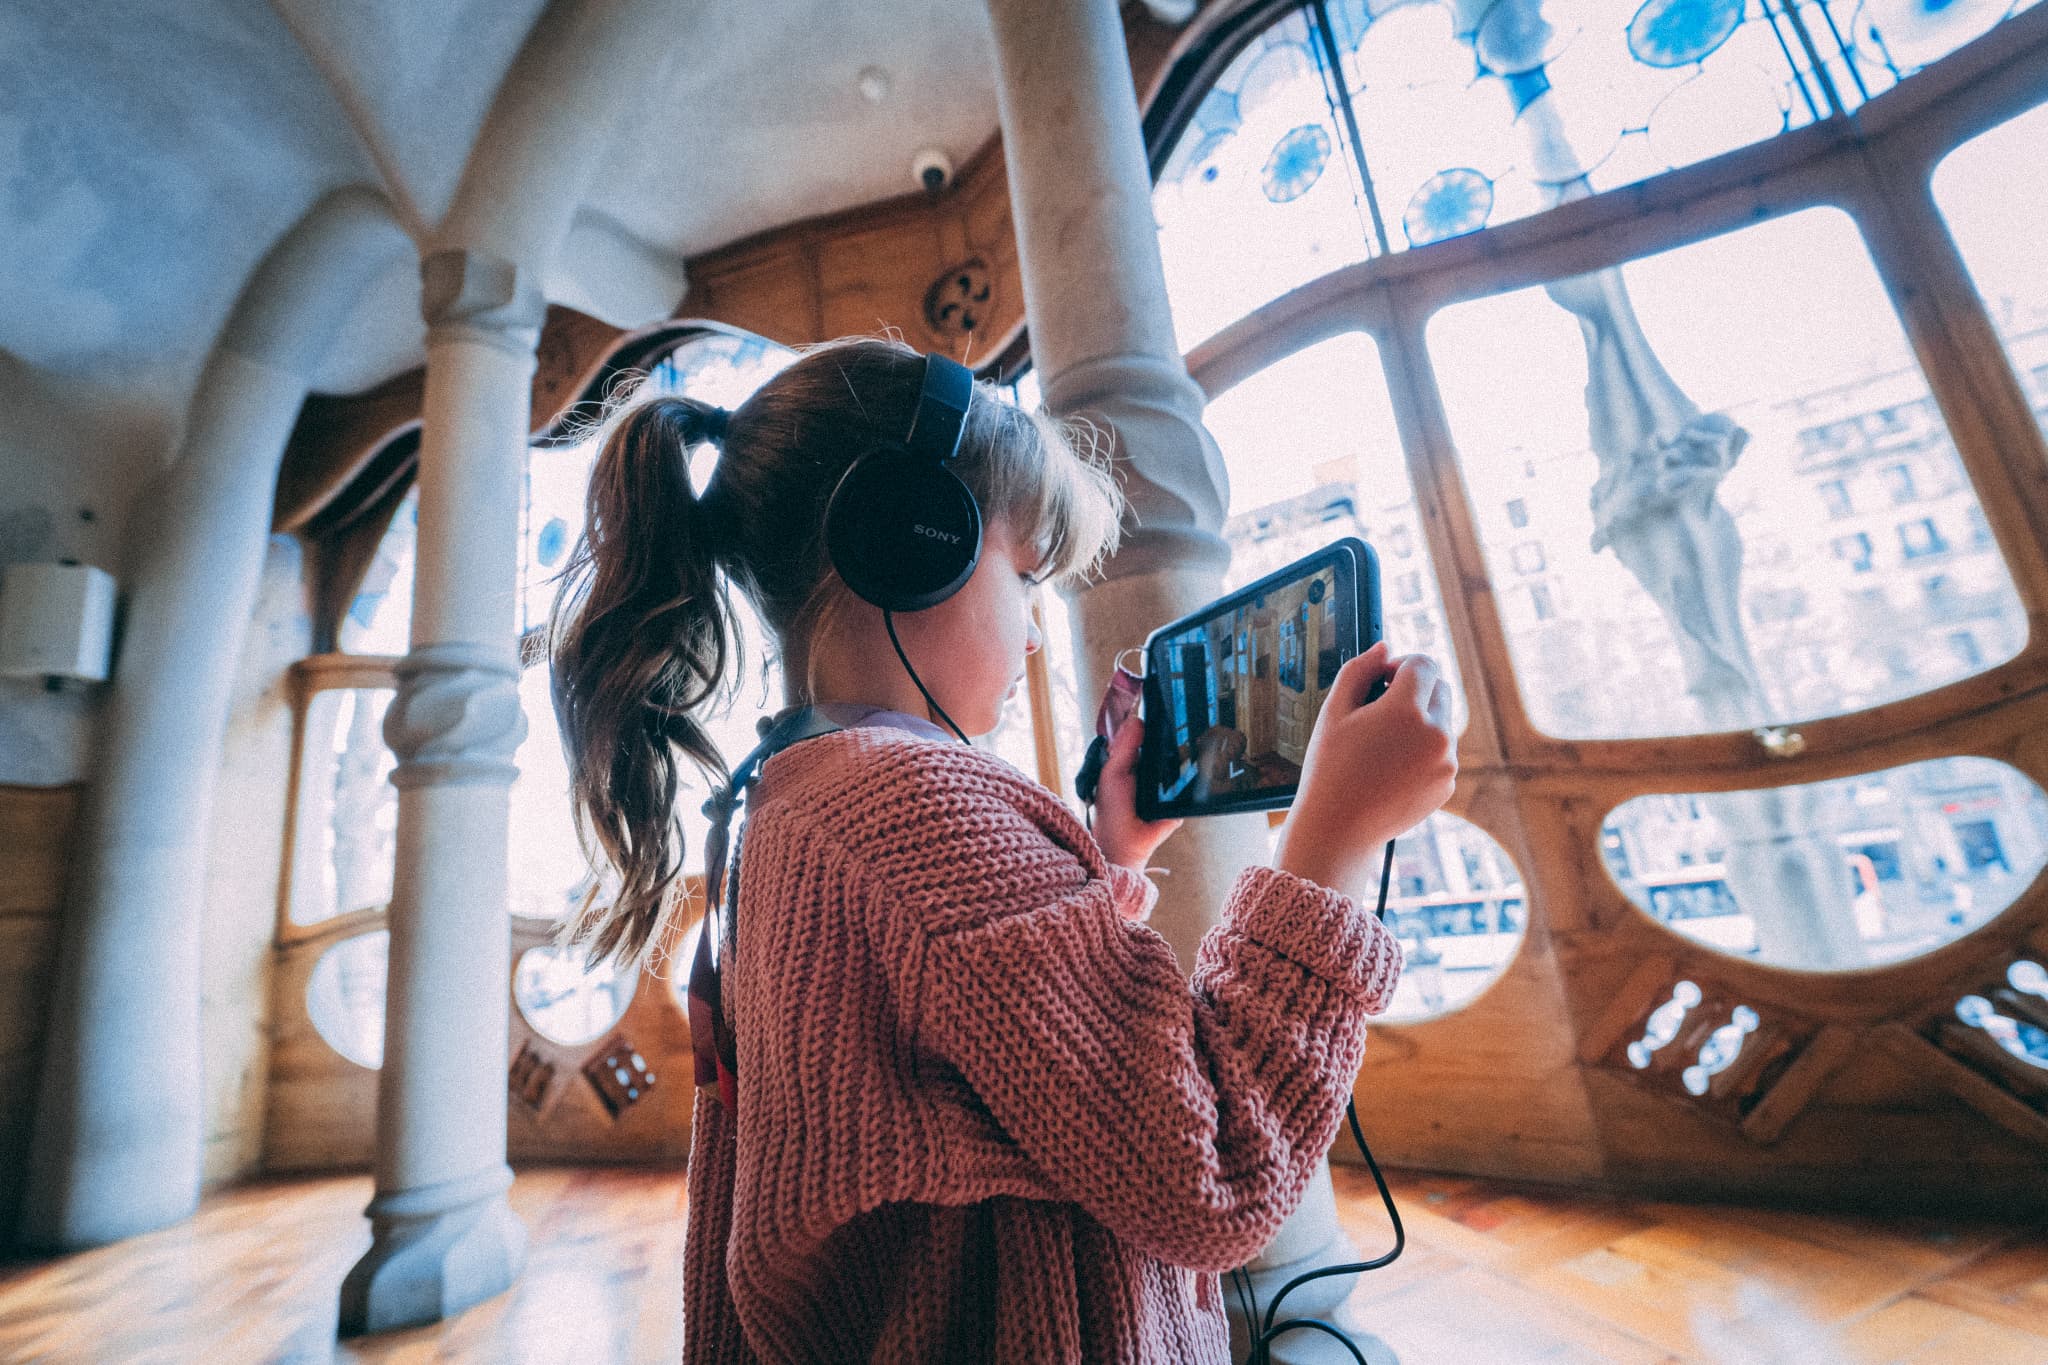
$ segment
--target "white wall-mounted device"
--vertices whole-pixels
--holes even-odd
[[[71,563],[15,563],[0,569],[0,676],[55,678],[104,681],[110,672],[116,593],[113,576],[94,566]]]

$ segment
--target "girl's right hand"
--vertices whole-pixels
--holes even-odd
[[[1440,667],[1425,654],[1395,657],[1382,641],[1342,666],[1320,711],[1306,751],[1297,798],[1279,833],[1272,866],[1357,898],[1374,872],[1381,847],[1436,811],[1452,794],[1457,773],[1456,744],[1450,728],[1451,694]],[[1377,683],[1392,678],[1384,694],[1369,702]]]

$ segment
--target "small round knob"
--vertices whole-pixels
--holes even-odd
[[[1787,727],[1760,727],[1754,731],[1754,736],[1767,755],[1776,759],[1792,758],[1802,753],[1806,747],[1802,733]]]

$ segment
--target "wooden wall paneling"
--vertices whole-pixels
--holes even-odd
[[[1798,1115],[1811,1103],[1821,1088],[1855,1052],[1866,1044],[1861,1029],[1830,1023],[1821,1027],[1798,1052],[1742,1120],[1742,1133],[1753,1142],[1764,1144],[1775,1142]]]
[[[1499,770],[1461,771],[1458,792],[1448,807],[1498,841],[1522,872],[1526,889],[1523,939],[1496,979],[1465,1004],[1424,1021],[1376,1025],[1354,1092],[1363,1122],[1378,1152],[1397,1165],[1478,1173],[1519,1172],[1523,1177],[1579,1184],[1599,1179],[1605,1167],[1596,1119],[1580,1077],[1572,1033],[1563,1023],[1567,1005],[1566,981],[1553,947],[1547,907],[1552,903],[1533,864],[1522,822]],[[1354,1160],[1348,1144],[1340,1144],[1332,1159]]]
[[[551,429],[560,415],[576,402],[593,383],[610,355],[621,349],[634,333],[558,304],[549,306],[536,348],[536,367],[530,391],[530,430],[536,434]]]
[[[329,1046],[313,1023],[307,1007],[307,989],[320,957],[335,944],[385,925],[384,912],[380,909],[305,927],[302,935],[277,946],[270,1014],[270,1069],[265,1121],[263,1168],[271,1173],[357,1169],[367,1167],[375,1155],[378,1072],[348,1060]]]
[[[0,1170],[14,1177],[25,1163],[26,1120],[35,1107],[43,1043],[58,953],[59,923],[83,787],[69,785],[49,788],[0,786],[0,1087],[0,1110],[14,1119],[0,1133]],[[18,1191],[10,1178],[0,1184],[0,1211],[11,1217]]]
[[[1658,953],[1642,957],[1607,998],[1605,1005],[1590,1016],[1590,1022],[1578,1032],[1577,1054],[1580,1061],[1591,1066],[1625,1050],[1628,1044],[1644,1037],[1646,1017],[1671,997],[1673,984],[1680,979],[1673,954]]]
[[[651,962],[640,972],[631,1001],[619,1020],[594,1041],[564,1046],[541,1034],[525,1016],[508,981],[511,1024],[508,1063],[508,1146],[513,1162],[551,1161],[682,1164],[689,1151],[695,1087],[692,1038],[677,987],[687,982],[689,960],[675,955]],[[654,1082],[614,1116],[584,1071],[608,1046],[627,1046],[641,1055]],[[515,979],[520,955],[553,939],[555,922],[522,918],[514,921],[512,949]],[[701,892],[694,889],[671,943],[702,915]]]
[[[993,140],[963,166],[954,184],[936,197],[912,194],[771,231],[690,260],[692,286],[683,308],[688,314],[752,331],[788,346],[896,328],[910,344],[977,364],[998,354],[1024,326],[1022,286],[1008,204],[1006,174],[998,142]],[[979,307],[971,333],[936,325],[926,304],[965,297]],[[977,284],[968,294],[944,287],[959,267],[974,268]],[[978,297],[985,282],[988,298]]]
[[[377,453],[394,438],[419,425],[424,393],[424,369],[413,369],[358,395],[309,395],[299,413],[282,459],[273,513],[273,531],[299,531],[351,483]]]
[[[684,306],[690,316],[714,319],[788,346],[819,339],[824,335],[812,251],[803,243],[745,243],[691,262],[691,285]]]
[[[2048,1109],[2048,1071],[2012,1056],[1995,1040],[1981,1029],[1964,1024],[1949,1011],[1929,1023],[1934,1036],[1929,1041],[1950,1058],[1978,1073],[2009,1098],[2016,1099],[2039,1117]],[[2030,1130],[2048,1133],[2048,1129]]]
[[[1901,1064],[1932,1076],[1992,1122],[2039,1149],[2048,1149],[2048,1117],[2005,1088],[1903,1025],[1888,1024],[1872,1031],[1871,1042],[1891,1053]]]
[[[83,794],[83,785],[73,784],[53,787],[0,786],[0,916],[55,916],[61,906],[68,876],[72,838]]]
[[[83,786],[31,787],[0,785],[0,1243],[12,1234],[22,1197],[31,1127],[41,1076],[44,1039],[57,962],[59,924],[83,793]]]

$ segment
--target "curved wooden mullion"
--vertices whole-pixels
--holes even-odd
[[[1296,353],[1338,336],[1359,331],[1376,337],[1392,326],[1385,288],[1374,286],[1334,293],[1319,290],[1313,280],[1230,324],[1189,351],[1184,359],[1192,376],[1210,401],[1236,385]]]
[[[396,687],[396,657],[337,654],[311,655],[294,662],[286,672],[286,685],[292,712],[292,742],[287,774],[286,807],[277,894],[274,942],[280,948],[315,936],[331,919],[303,926],[292,921],[290,910],[298,851],[299,798],[303,770],[306,713],[314,695],[321,691],[360,688]]]
[[[1460,766],[1498,766],[1507,760],[1511,718],[1524,715],[1510,662],[1505,629],[1487,567],[1470,494],[1456,452],[1423,333],[1426,316],[1397,294],[1389,328],[1378,338],[1380,355],[1429,552],[1463,684],[1469,720],[1459,746]]]
[[[276,948],[279,953],[296,953],[310,950],[316,958],[336,943],[388,926],[389,908],[388,904],[362,908],[306,924],[286,924],[280,928]]]
[[[2048,560],[2041,551],[2048,542],[2048,445],[1957,246],[1933,198],[1927,169],[1872,157],[1868,203],[1857,213],[1868,249],[1921,364],[1929,385],[2034,628],[2029,652],[2042,645],[2048,622]]]
[[[1856,111],[1855,120],[1866,137],[1883,139],[1902,152],[1916,149],[1928,169],[1947,150],[2048,99],[2048,64],[2041,59],[2048,46],[2048,12],[2035,7],[2001,21],[1992,31],[1946,55]]]

